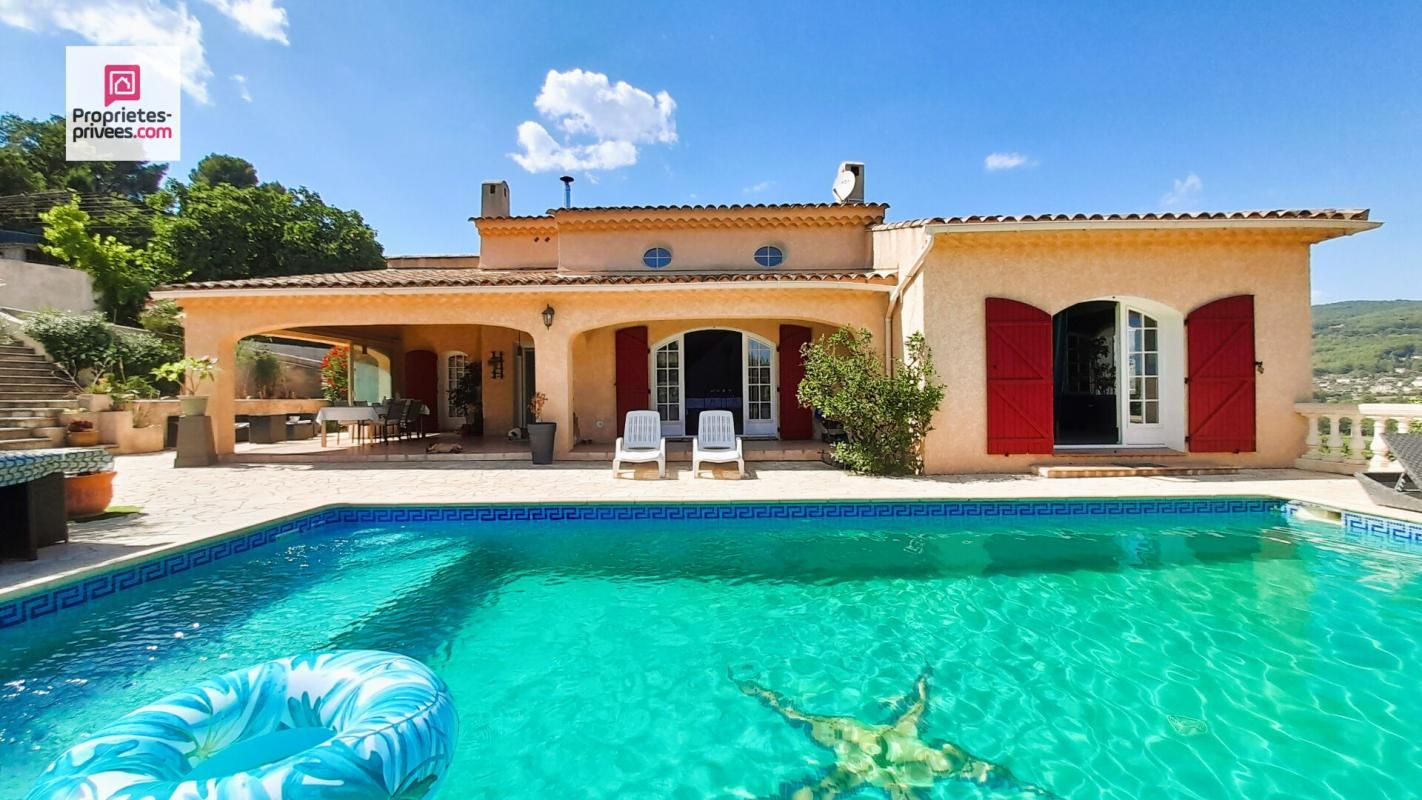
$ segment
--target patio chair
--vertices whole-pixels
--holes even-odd
[[[1356,477],[1373,501],[1386,507],[1422,512],[1422,490],[1417,481],[1422,478],[1422,435],[1402,433],[1384,433],[1382,438],[1400,468],[1400,472],[1371,472],[1357,473]]]
[[[407,401],[403,423],[406,433],[421,439],[425,438],[423,404],[420,400],[412,398]]]
[[[399,436],[402,431],[407,407],[412,401],[405,399],[395,399],[388,404],[385,413],[379,421],[379,428],[382,441],[388,442],[392,432]]]
[[[733,412],[725,410],[708,410],[701,412],[698,422],[698,430],[693,444],[692,463],[692,477],[697,478],[703,462],[720,463],[737,463],[739,477],[743,477],[745,473],[742,439],[735,434]]]
[[[661,421],[658,411],[629,411],[625,418],[624,435],[616,439],[613,463],[613,476],[617,477],[623,462],[638,463],[656,462],[658,469],[658,479],[664,477],[666,468],[666,440],[661,434]]]

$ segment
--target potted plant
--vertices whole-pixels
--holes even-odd
[[[196,394],[203,382],[212,379],[217,369],[217,359],[210,356],[190,356],[178,361],[167,363],[153,370],[153,374],[163,380],[179,383],[183,391],[180,402],[182,416],[205,416],[209,396]]]
[[[102,513],[108,508],[113,496],[113,481],[116,473],[113,469],[105,471],[66,475],[64,482],[66,515],[69,519],[75,519],[94,516]]]
[[[72,447],[91,447],[99,444],[99,432],[92,421],[85,419],[75,419],[67,424],[66,443]]]
[[[540,419],[548,397],[540,392],[534,395],[529,403],[529,411],[533,418],[527,425],[533,465],[550,465],[553,460],[554,441],[556,430],[556,422],[547,422]]]

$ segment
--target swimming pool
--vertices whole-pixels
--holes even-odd
[[[1422,784],[1422,694],[1414,686],[1422,661],[1422,556],[1351,544],[1336,528],[1297,520],[1275,499],[629,505],[336,509],[175,556],[125,576],[93,578],[67,609],[0,630],[0,797],[21,797],[46,763],[90,730],[201,678],[285,655],[328,648],[392,650],[419,658],[449,683],[462,721],[458,757],[441,797],[763,797],[828,779],[848,787],[901,782],[925,797],[1020,797],[1041,794],[1075,798],[1200,797],[1408,797]],[[1002,769],[986,792],[964,782],[964,763],[909,756],[950,744],[981,760],[979,774]],[[837,752],[817,743],[816,736],[846,739]],[[890,742],[881,726],[896,722],[902,735]]]

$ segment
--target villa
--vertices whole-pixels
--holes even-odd
[[[1310,249],[1313,244],[1378,227],[1366,210],[1335,210],[943,217],[888,222],[888,204],[865,201],[863,164],[842,165],[837,203],[710,206],[563,207],[532,216],[513,216],[507,182],[484,183],[476,225],[481,254],[393,259],[385,270],[180,284],[154,294],[176,300],[186,312],[186,349],[232,364],[238,339],[259,333],[347,344],[376,377],[357,388],[357,399],[418,398],[430,409],[434,426],[500,438],[529,421],[527,403],[536,391],[548,396],[542,418],[557,422],[556,453],[612,442],[628,410],[658,410],[667,437],[693,436],[702,410],[728,409],[746,438],[817,440],[825,422],[797,403],[801,345],[842,325],[868,328],[888,358],[898,355],[906,335],[923,332],[948,391],[923,452],[929,473],[1015,472],[1101,453],[1121,463],[1177,456],[1181,463],[1288,468],[1305,451],[1305,422],[1294,406],[1311,398]],[[234,452],[234,374],[224,369],[215,378],[210,407],[219,455]],[[477,382],[477,419],[464,419],[447,398],[460,381]]]

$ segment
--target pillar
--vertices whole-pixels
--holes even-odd
[[[535,379],[536,390],[547,397],[542,416],[543,421],[557,421],[555,443],[555,458],[565,457],[570,453],[574,443],[572,414],[573,404],[573,380],[570,336],[559,330],[556,322],[554,327],[543,332],[535,332],[534,337],[536,374]]]
[[[189,325],[185,331],[185,351],[188,356],[214,356],[217,360],[217,368],[214,377],[199,387],[199,393],[209,396],[207,412],[213,423],[215,449],[219,457],[234,452],[235,444],[236,339],[216,328]]]

